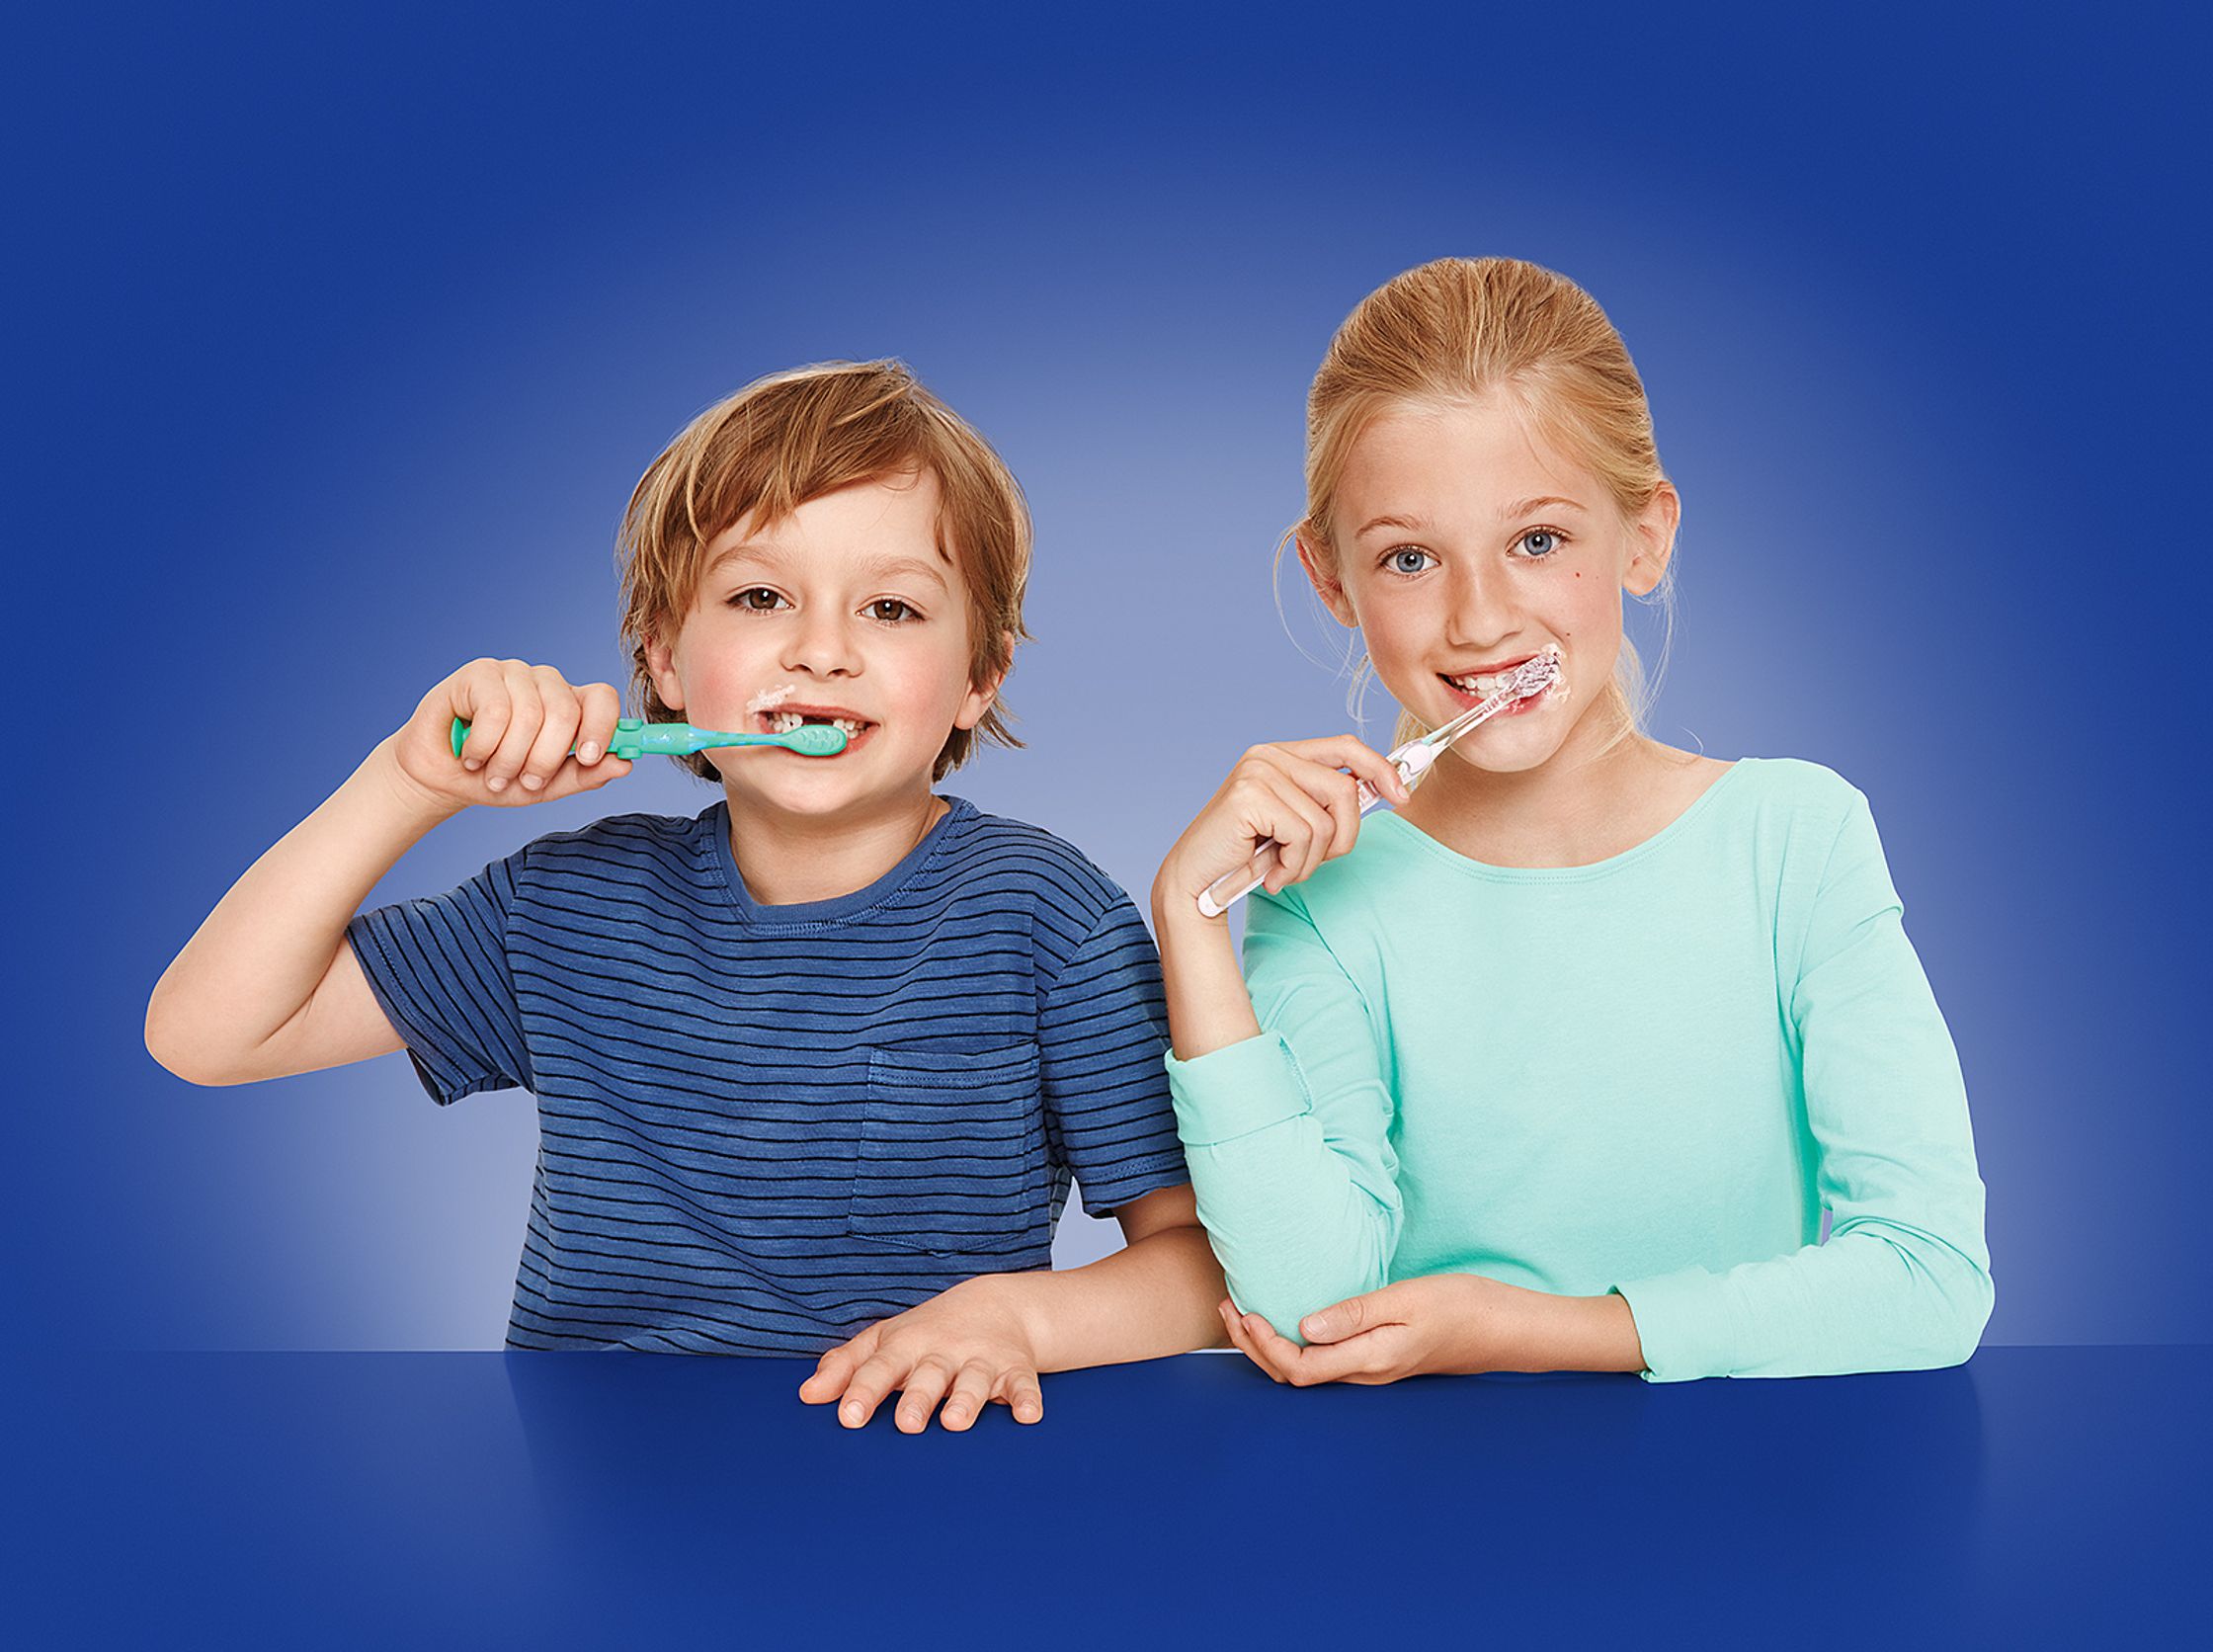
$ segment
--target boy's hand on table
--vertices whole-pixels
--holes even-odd
[[[839,1422],[847,1428],[862,1428],[890,1392],[904,1390],[894,1414],[900,1432],[922,1433],[943,1401],[942,1426],[952,1432],[966,1431],[988,1403],[1008,1404],[1018,1422],[1034,1423],[1042,1417],[1042,1393],[1028,1328],[990,1275],[964,1281],[903,1313],[876,1324],[824,1355],[798,1394],[808,1404],[838,1403]]]
[[[1531,1290],[1471,1274],[1444,1274],[1402,1280],[1311,1313],[1298,1326],[1308,1345],[1300,1348],[1256,1314],[1240,1314],[1227,1298],[1218,1307],[1232,1344],[1278,1382],[1301,1385],[1338,1381],[1376,1385],[1423,1373],[1572,1369],[1634,1370],[1643,1366],[1641,1350],[1626,1300],[1618,1296],[1574,1297]]]
[[[571,686],[556,669],[515,660],[478,659],[465,665],[428,692],[406,724],[385,742],[405,784],[434,807],[453,812],[468,805],[516,806],[567,797],[597,788],[631,772],[631,762],[606,753],[621,711],[619,693],[609,683]],[[471,725],[457,760],[451,745],[451,723],[457,718]]]

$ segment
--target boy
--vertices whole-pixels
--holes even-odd
[[[1162,1070],[1165,1025],[1157,955],[1128,897],[1065,843],[931,791],[982,735],[1012,744],[996,702],[1022,624],[1030,524],[1017,484],[987,444],[893,362],[811,367],[761,380],[698,417],[646,470],[623,522],[625,635],[645,718],[760,732],[830,719],[850,736],[832,759],[768,747],[722,748],[681,760],[724,794],[697,819],[622,814],[532,843],[447,894],[355,914],[365,896],[418,837],[469,804],[518,805],[600,788],[631,767],[606,752],[621,706],[612,685],[573,688],[551,668],[479,659],[443,681],[327,801],[242,876],[164,974],[148,1007],[148,1050],[182,1078],[220,1085],[313,1070],[406,1047],[434,1101],[521,1084],[537,1095],[541,1145],[508,1339],[512,1346],[823,1355],[800,1394],[858,1428],[894,1387],[900,1429],[967,1428],[988,1402],[1037,1420],[1040,1371],[1154,1357],[1219,1341],[1221,1278],[1197,1222]],[[1048,1246],[1073,1172],[1094,1214],[1116,1213],[1128,1247],[1084,1269],[1051,1273]],[[450,741],[454,718],[470,724],[457,760]]]

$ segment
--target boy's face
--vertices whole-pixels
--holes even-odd
[[[1549,446],[1514,403],[1495,394],[1473,404],[1408,404],[1374,419],[1349,453],[1339,488],[1339,555],[1333,580],[1301,552],[1318,590],[1343,623],[1358,624],[1380,680],[1406,709],[1434,728],[1482,701],[1494,675],[1554,646],[1561,651],[1564,689],[1521,702],[1454,744],[1448,756],[1482,770],[1516,773],[1543,765],[1577,735],[1588,745],[1610,731],[1593,712],[1613,673],[1622,638],[1621,593],[1644,595],[1657,585],[1672,543],[1677,502],[1667,489],[1636,523],[1623,523],[1597,478]]]
[[[707,752],[734,803],[815,817],[861,819],[928,796],[935,760],[953,727],[973,728],[990,705],[997,685],[972,686],[968,592],[959,569],[938,550],[939,485],[932,472],[857,484],[804,503],[780,523],[742,520],[708,543],[700,586],[673,643],[649,642],[648,663],[662,701],[698,728],[772,732],[781,716],[844,720],[850,740],[836,758],[803,757],[779,747],[725,748]]]

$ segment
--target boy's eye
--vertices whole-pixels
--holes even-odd
[[[868,605],[867,612],[870,618],[886,622],[897,623],[909,619],[917,619],[921,616],[911,605],[900,599],[879,599]]]
[[[771,588],[759,587],[741,591],[729,599],[729,606],[740,608],[755,612],[772,612],[784,601],[782,597]]]
[[[1415,575],[1423,572],[1428,564],[1436,560],[1430,552],[1414,546],[1399,546],[1387,551],[1384,556],[1384,565],[1388,571],[1404,575]]]
[[[1543,527],[1525,532],[1516,542],[1529,559],[1542,559],[1555,553],[1563,541],[1563,537],[1555,531]]]

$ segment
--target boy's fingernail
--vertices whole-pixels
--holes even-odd
[[[539,777],[529,775],[522,777],[522,785],[527,789],[535,790],[542,787],[543,782]]]
[[[595,743],[587,742],[579,748],[578,755],[581,761],[588,764],[596,760],[599,754],[598,748]]]
[[[488,782],[488,789],[495,792],[503,790],[507,784],[507,780],[502,777],[495,777]]]
[[[464,769],[473,773],[483,768],[483,760],[474,758],[464,759]]]

